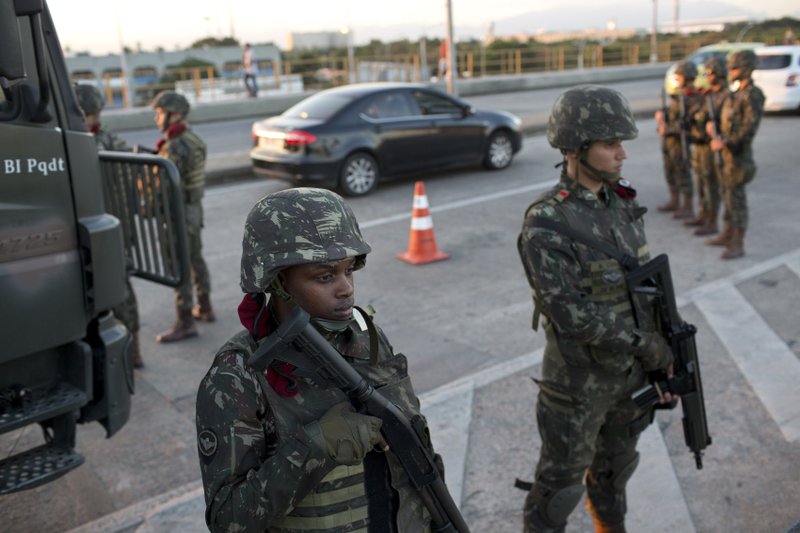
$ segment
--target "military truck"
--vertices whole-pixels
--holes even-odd
[[[134,385],[130,334],[111,310],[125,298],[126,276],[133,275],[169,286],[180,285],[188,270],[182,199],[175,165],[159,157],[129,153],[98,152],[76,99],[49,11],[42,0],[0,0],[0,445],[0,495],[48,483],[83,463],[83,457],[75,450],[77,429],[81,424],[100,422],[110,438],[128,421]],[[29,449],[17,450],[19,442],[33,442]]]

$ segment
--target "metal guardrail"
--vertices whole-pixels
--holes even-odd
[[[188,280],[189,266],[183,196],[178,170],[170,160],[158,156],[120,152],[101,151],[99,155],[103,176],[103,189],[107,211],[120,220],[124,235],[124,249],[130,274],[159,284],[176,287]]]

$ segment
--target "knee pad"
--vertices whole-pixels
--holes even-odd
[[[632,459],[624,458],[623,460],[613,461],[611,467],[613,471],[609,480],[614,489],[618,491],[622,491],[633,474],[639,463],[640,456],[638,452],[636,452]]]
[[[562,531],[570,514],[578,504],[583,494],[584,488],[583,484],[578,484],[552,490],[540,490],[544,487],[535,485],[526,499],[524,520],[529,531],[534,532],[541,532]]]

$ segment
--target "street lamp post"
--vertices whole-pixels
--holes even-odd
[[[352,84],[356,83],[356,76],[354,60],[354,51],[353,44],[352,29],[348,27],[341,29],[341,33],[345,36],[346,40],[347,47],[348,67],[348,75],[349,83]]]
[[[446,23],[447,31],[446,35],[447,41],[447,70],[446,74],[447,92],[454,96],[458,95],[455,85],[456,73],[456,69],[455,46],[453,38],[453,27],[451,2],[450,0],[446,0]]]

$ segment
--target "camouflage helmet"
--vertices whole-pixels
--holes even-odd
[[[623,95],[614,89],[595,85],[584,85],[571,88],[560,95],[556,100],[549,118],[547,135],[549,143],[555,148],[566,150],[577,150],[587,143],[604,140],[633,140],[639,133],[627,101]]]
[[[709,71],[715,76],[722,79],[726,78],[727,74],[727,69],[726,62],[721,58],[716,56],[712,56],[707,59],[704,64],[704,68]]]
[[[361,235],[358,223],[351,209],[339,195],[328,190],[313,188],[293,188],[269,194],[257,202],[248,215],[245,223],[241,264],[241,289],[247,293],[266,292],[281,270],[294,265],[335,262],[355,257],[354,269],[363,268],[371,248]]]
[[[735,52],[728,57],[728,70],[737,69],[741,69],[746,72],[752,72],[756,67],[758,60],[757,55],[751,50],[739,50]]]
[[[95,86],[87,84],[76,84],[74,88],[78,100],[78,104],[86,115],[98,113],[103,109],[105,102],[100,92]]]
[[[179,113],[186,116],[190,110],[190,105],[187,99],[183,95],[171,90],[164,90],[157,94],[152,103],[152,108],[162,108],[171,113]]]
[[[677,63],[675,71],[675,75],[681,75],[687,80],[694,80],[697,76],[697,66],[693,61],[689,60],[685,60]]]

